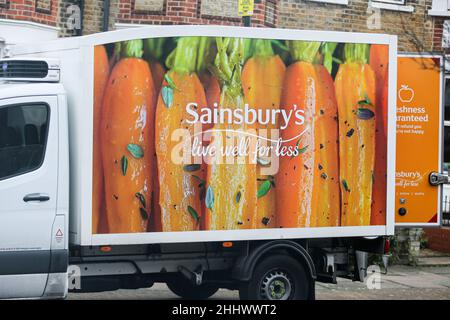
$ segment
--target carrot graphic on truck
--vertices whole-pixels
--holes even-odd
[[[116,43],[112,59],[113,69],[107,86],[102,113],[102,149],[119,162],[112,165],[108,159],[99,163],[106,168],[94,168],[94,190],[100,190],[100,183],[105,182],[105,192],[93,191],[93,229],[100,225],[107,233],[106,220],[115,232],[128,229],[147,232],[234,229],[251,229],[375,225],[384,225],[386,208],[387,54],[385,45],[347,44],[313,41],[214,38],[210,37],[179,37],[169,41],[165,38],[127,41]],[[276,155],[280,168],[272,175],[262,175],[257,171],[271,165],[270,157],[259,156],[229,163],[229,159],[203,155],[180,163],[173,159],[174,152],[180,145],[180,137],[176,138],[178,130],[186,130],[192,147],[194,137],[199,137],[202,146],[226,150],[230,142],[262,139],[260,132],[273,148],[277,137],[270,137],[272,129],[279,130],[280,146],[297,151],[291,156]],[[124,126],[125,107],[135,99],[153,100],[145,117],[151,126],[143,142],[153,159],[138,159],[130,152],[117,151],[111,142],[136,140],[133,131],[120,135],[110,128]],[[118,195],[126,189],[122,179],[128,179],[124,171],[139,163],[144,167],[151,166],[147,173],[138,175],[145,187],[134,192],[127,205],[137,207],[141,218],[122,217],[121,211],[126,202]],[[252,123],[217,122],[222,116],[205,119],[203,113],[233,115],[246,112],[248,108],[267,116]],[[120,109],[123,115],[119,115],[118,97],[123,98],[122,90],[128,90],[128,100]],[[138,64],[143,68],[141,72],[124,70]],[[129,142],[131,149],[144,149],[139,143]],[[400,93],[406,97],[410,96],[409,88],[401,88]],[[299,112],[305,120],[300,123],[294,119]],[[118,164],[122,172],[121,177],[113,170]],[[98,222],[102,210],[106,212],[102,223]],[[105,210],[98,207],[105,196]],[[165,57],[166,74],[160,61]],[[284,52],[284,62],[276,52]],[[129,86],[141,80],[134,89]],[[102,80],[98,75],[96,84]],[[343,53],[343,62],[338,58]]]
[[[105,188],[105,199],[109,233],[146,232],[151,210],[153,182],[152,176],[154,145],[154,134],[153,129],[155,101],[155,90],[151,71],[147,62],[142,59],[143,47],[142,40],[133,40],[122,43],[121,50],[121,58],[114,67],[109,78],[103,103],[101,129],[101,145],[96,147],[102,148]]]
[[[255,39],[254,44],[254,51],[253,55],[245,64],[242,73],[242,85],[246,101],[252,108],[265,110],[270,109],[279,109],[283,82],[286,68],[280,57],[274,53],[270,40]],[[276,193],[272,176],[258,174],[258,189],[268,188],[267,193],[263,196],[259,197],[257,201],[257,207],[256,228],[270,228],[276,226]],[[265,129],[267,138],[271,138],[271,129],[278,129],[278,123],[260,124],[256,125],[258,130]],[[258,159],[258,167],[270,165],[270,160],[269,159]],[[257,132],[261,135],[261,130]]]
[[[384,225],[386,222],[386,192],[387,178],[386,174],[387,160],[387,131],[388,95],[388,46],[373,44],[370,50],[370,65],[374,71],[376,79],[376,104],[375,108],[376,120],[375,149],[375,160],[373,180],[373,196],[371,220],[371,225]]]
[[[298,151],[296,156],[280,158],[280,169],[276,177],[277,207],[278,223],[281,227],[288,228],[334,225],[339,225],[339,192],[338,173],[337,124],[336,120],[337,112],[336,100],[333,91],[333,82],[328,72],[323,66],[314,64],[321,42],[290,41],[288,44],[294,63],[287,68],[281,102],[281,107],[293,112],[300,108],[304,113],[305,120],[303,124],[290,123],[285,130],[281,130],[281,137],[285,140],[289,140],[301,132],[305,132],[301,137],[286,144],[296,147]]]
[[[154,38],[150,39],[144,39],[144,57],[149,64],[151,69],[156,93],[160,93],[159,92],[161,88],[164,76],[166,72],[164,65],[162,62],[164,57],[164,48],[167,38]]]
[[[341,221],[343,226],[358,226],[370,224],[372,199],[372,186],[375,156],[375,106],[376,99],[375,74],[368,63],[369,45],[365,44],[353,44],[347,43],[344,48],[345,62],[339,66],[339,70],[336,76],[335,82],[338,107],[339,129],[340,178],[341,186]]]
[[[214,62],[215,57],[217,53],[217,49],[215,45],[215,39],[210,37],[200,37],[198,49],[198,54],[196,66],[196,72],[204,88],[206,97],[207,105],[208,109],[213,109],[215,102],[218,106],[220,103],[221,90],[219,81],[217,77],[214,73],[209,70],[211,66]],[[212,128],[214,125],[211,121],[211,123],[203,125],[203,130],[206,131]],[[204,141],[205,144],[209,143],[209,141]]]
[[[167,63],[170,69],[165,76],[158,99],[155,123],[156,152],[157,156],[160,191],[159,201],[161,209],[161,225],[163,231],[188,231],[197,230],[201,227],[202,211],[201,197],[204,187],[201,182],[205,180],[206,165],[197,163],[185,163],[181,164],[173,162],[172,153],[173,149],[180,142],[173,140],[172,133],[181,128],[188,131],[190,136],[194,137],[194,125],[188,124],[187,121],[189,116],[186,111],[186,105],[193,102],[198,104],[201,108],[207,105],[204,89],[195,71],[199,44],[199,37],[184,37],[178,39],[176,49],[169,55]]]
[[[205,200],[206,208],[205,226],[207,230],[225,230],[254,228],[256,222],[257,190],[256,164],[250,163],[247,158],[244,164],[232,163],[224,163],[227,161],[219,155],[212,159],[208,167],[206,196]],[[234,110],[244,108],[244,94],[242,88],[241,72],[244,54],[244,43],[242,38],[217,38],[217,47],[218,51],[215,61],[215,70],[221,83],[221,94],[220,105]],[[245,124],[238,124],[216,124],[213,128],[211,144],[219,149],[232,139],[238,140],[246,138],[241,134],[232,134],[233,129],[245,131],[251,128]],[[224,134],[222,130],[230,130]]]
[[[96,46],[94,50],[94,116],[93,161],[93,190],[92,213],[93,217],[92,222],[92,229],[93,233],[105,233],[107,225],[105,211],[104,185],[103,176],[104,175],[101,149],[97,148],[101,143],[101,132],[100,127],[102,112],[102,106],[104,94],[108,80],[109,74],[109,65],[107,53],[104,46]]]
[[[315,69],[318,81],[316,107],[313,127],[315,136],[314,148],[315,166],[313,171],[314,177],[314,186],[312,203],[313,207],[313,216],[311,220],[311,227],[340,226],[340,200],[339,193],[340,189],[339,180],[339,158],[338,131],[338,111],[333,79],[325,65],[325,59],[324,64],[318,63],[315,64]],[[326,58],[328,54],[331,57],[336,47],[336,43],[323,43],[321,46],[321,52]]]

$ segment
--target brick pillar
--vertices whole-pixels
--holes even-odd
[[[254,14],[252,17],[252,26],[261,27],[275,27],[277,22],[277,0],[271,0],[259,1],[255,0]]]
[[[77,23],[81,26],[80,15],[79,17],[80,11],[80,0],[59,0],[58,21],[58,27],[60,28],[59,37],[68,37],[77,35]]]
[[[422,228],[397,228],[395,234],[395,238],[396,244],[394,249],[397,261],[396,262],[403,264],[409,264],[413,265],[417,264],[417,261],[420,250],[421,241],[423,230]]]
[[[434,21],[433,40],[433,50],[436,51],[441,51],[442,49],[442,35],[444,18],[435,18]]]
[[[83,21],[83,35],[90,34],[102,31],[103,17],[103,12],[104,0],[97,1],[93,0],[85,0],[84,6]]]
[[[69,27],[73,23],[73,19],[79,19],[82,17],[75,17],[79,13],[83,17],[82,26],[82,34],[85,35],[104,31],[103,30],[104,0],[84,0],[84,8],[81,8],[81,0],[60,0],[59,4],[58,25],[61,29],[60,36],[63,37],[79,35],[78,31]],[[110,0],[109,30],[113,30],[118,10],[118,0]]]

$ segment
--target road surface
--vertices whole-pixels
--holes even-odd
[[[419,300],[436,299],[441,299],[450,300],[450,266],[436,267],[423,267],[395,266],[390,268],[388,275],[381,275],[380,289],[368,289],[366,284],[343,279],[339,279],[337,285],[316,283],[316,299],[321,300],[353,300],[357,299],[366,300],[403,300],[415,299]],[[163,299],[180,299],[168,289],[165,284],[157,283],[151,288],[132,290],[120,290],[98,293],[69,293],[68,299],[81,300],[136,299],[154,300]],[[219,299],[234,300],[238,299],[238,291],[220,290],[210,299]],[[372,287],[377,287],[376,282],[372,282]]]

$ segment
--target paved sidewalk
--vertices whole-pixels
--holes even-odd
[[[392,300],[415,299],[419,300],[436,299],[441,299],[450,300],[450,266],[428,267],[394,266],[389,269],[388,275],[381,275],[381,289],[375,289],[369,290],[365,284],[344,279],[338,279],[338,285],[317,283],[316,288],[316,298],[319,300],[345,300],[349,299],[378,300]],[[177,296],[170,292],[165,285],[157,283],[151,289],[127,290],[121,290],[99,293],[69,293],[69,299],[170,299],[177,299]],[[237,291],[221,290],[211,298],[214,299],[238,299],[238,295]]]
[[[317,299],[337,299],[392,300],[415,299],[419,300],[436,299],[450,299],[450,267],[423,267],[401,266],[394,266],[389,268],[388,275],[381,275],[381,288],[369,290],[364,283],[354,282],[344,279],[339,279],[337,285],[325,284],[317,283]]]

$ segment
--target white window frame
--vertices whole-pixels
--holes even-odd
[[[348,0],[309,0],[307,1],[313,2],[324,3],[335,4],[344,5],[348,5]]]
[[[428,11],[428,15],[433,16],[450,17],[450,0],[433,0],[432,3],[432,8]]]
[[[410,13],[414,12],[414,6],[406,4],[406,0],[369,0],[369,8],[383,9],[386,10],[404,12]]]
[[[386,3],[391,4],[402,5],[406,5],[406,1],[404,0],[375,0],[372,2]]]

